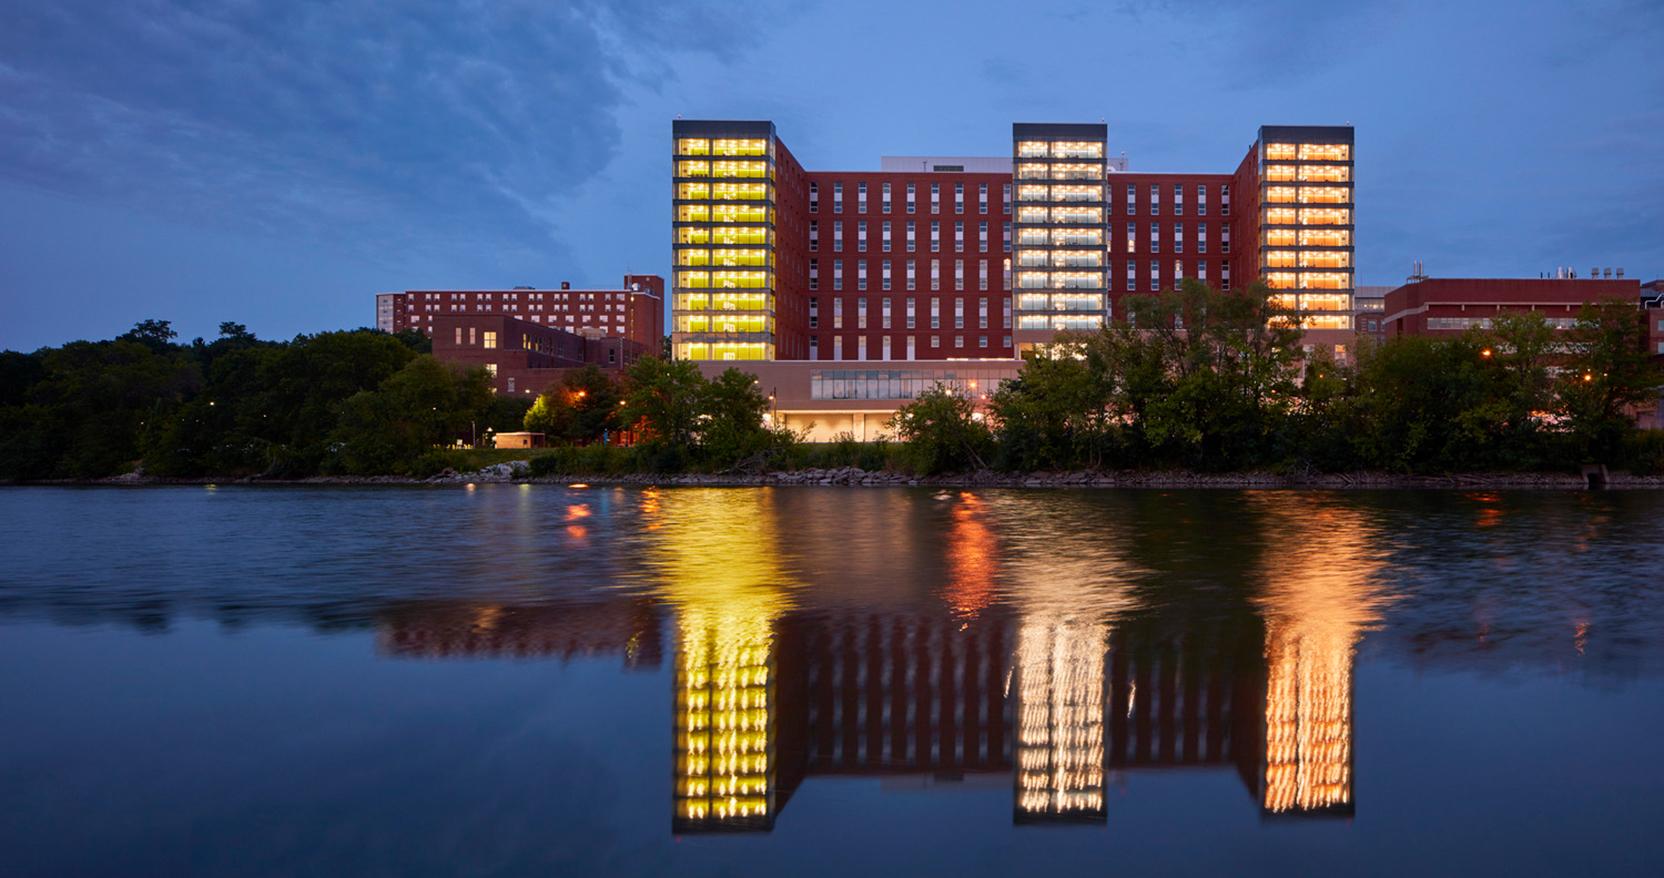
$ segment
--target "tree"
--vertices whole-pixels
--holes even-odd
[[[1559,382],[1559,396],[1573,437],[1584,460],[1611,460],[1617,454],[1624,439],[1633,428],[1635,407],[1655,397],[1664,379],[1659,365],[1645,352],[1646,328],[1633,302],[1605,301],[1583,305],[1574,328],[1566,332],[1572,356],[1568,368],[1562,371]]]
[[[436,447],[449,445],[490,409],[492,397],[490,376],[482,369],[459,370],[425,355],[414,359],[372,391],[361,391],[345,401],[339,425],[332,435],[337,454],[334,466],[345,473],[428,475],[415,470],[425,454]]]
[[[975,408],[970,400],[946,385],[937,384],[898,410],[892,421],[896,433],[908,446],[908,454],[915,468],[923,474],[927,474],[985,468],[992,438],[986,425],[977,419]]]
[[[157,351],[164,350],[172,346],[172,341],[179,334],[171,328],[171,321],[152,319],[148,319],[138,322],[126,333],[119,338],[138,342]]]
[[[700,447],[710,464],[720,468],[731,467],[753,456],[773,450],[775,439],[790,436],[772,432],[763,422],[771,401],[760,390],[754,377],[731,367],[703,387],[700,400],[700,409],[704,418],[699,428]]]
[[[654,357],[643,357],[630,366],[626,376],[627,392],[625,397],[624,418],[642,434],[644,445],[685,448],[691,447],[697,426],[705,380],[695,365],[688,361],[669,361]]]
[[[567,372],[560,383],[542,393],[525,414],[523,422],[525,429],[546,434],[551,441],[582,444],[601,440],[607,432],[618,429],[622,396],[618,382],[600,368],[592,364]]]
[[[1087,340],[1079,336],[1061,335],[1044,351],[1027,352],[1023,371],[1017,379],[1004,382],[993,395],[989,408],[995,424],[994,434],[998,441],[1002,466],[1009,469],[1026,470],[1099,465],[1107,429],[1108,383],[1101,380],[1086,356]]]

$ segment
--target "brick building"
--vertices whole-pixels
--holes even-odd
[[[624,275],[622,287],[614,289],[575,289],[563,281],[558,289],[544,290],[532,287],[486,290],[416,290],[377,294],[377,328],[388,333],[414,329],[433,337],[435,323],[440,317],[468,314],[501,314],[538,325],[589,335],[626,338],[656,353],[662,343],[664,312],[664,279],[656,275]]]
[[[586,331],[582,334],[502,314],[438,314],[429,329],[433,342],[433,355],[442,362],[470,367],[484,367],[492,376],[497,393],[534,396],[562,379],[570,370],[593,364],[605,369],[620,370],[645,355],[660,353],[657,346],[649,348],[625,336]]]
[[[1641,287],[1635,279],[1555,278],[1426,278],[1411,281],[1385,294],[1384,333],[1389,338],[1411,335],[1456,336],[1471,328],[1490,329],[1494,317],[1501,313],[1541,312],[1555,329],[1569,329],[1574,325],[1583,304],[1611,299],[1639,306]]]
[[[677,120],[673,124],[673,356],[694,360],[887,360],[1006,359],[1064,329],[1090,329],[1114,318],[1125,295],[1170,289],[1191,277],[1225,290],[1261,277],[1299,311],[1311,343],[1345,345],[1353,338],[1353,133],[1351,127],[1264,127],[1233,173],[1132,173],[1110,155],[1105,124],[1015,123],[1011,158],[896,157],[869,172],[805,170],[768,121]]]

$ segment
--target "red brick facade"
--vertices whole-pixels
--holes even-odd
[[[1543,314],[1556,328],[1570,328],[1583,304],[1610,299],[1638,305],[1641,289],[1637,280],[1575,279],[1477,279],[1431,278],[1405,284],[1387,293],[1385,300],[1384,332],[1387,338],[1411,335],[1456,336],[1472,327],[1489,328],[1491,319],[1502,313],[1535,311]]]
[[[493,376],[493,385],[497,392],[532,397],[561,380],[570,370],[592,364],[604,369],[619,370],[647,354],[659,354],[658,347],[647,348],[623,336],[594,333],[583,335],[501,314],[439,314],[432,324],[433,354],[440,361],[461,366],[486,368]]]
[[[491,290],[415,290],[377,295],[377,327],[390,333],[412,329],[433,336],[436,322],[440,317],[474,314],[501,314],[541,326],[590,335],[624,338],[656,353],[662,345],[664,313],[664,279],[656,275],[626,275],[620,289],[570,289],[568,284],[549,290],[526,287]]]

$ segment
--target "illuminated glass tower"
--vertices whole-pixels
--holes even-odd
[[[673,352],[678,360],[771,360],[775,353],[777,291],[775,261],[777,213],[776,184],[777,139],[771,122],[677,120],[673,124]]]
[[[1355,288],[1354,267],[1353,127],[1347,126],[1263,126],[1257,144],[1258,172],[1260,274],[1268,286],[1279,292],[1279,304],[1300,311],[1303,328],[1310,330],[1352,330],[1351,306]]]
[[[1106,124],[1013,124],[1015,202],[1013,256],[1013,288],[1017,346],[1022,348],[1045,343],[1059,330],[1091,330],[1101,326],[1107,315],[1106,216]]]

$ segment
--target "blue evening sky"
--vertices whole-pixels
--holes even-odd
[[[672,117],[771,118],[800,160],[814,169],[874,169],[881,154],[1008,154],[1012,120],[1107,120],[1113,147],[1141,170],[1233,170],[1261,124],[1356,124],[1359,283],[1399,282],[1418,258],[1434,276],[1532,276],[1556,266],[1622,266],[1644,280],[1664,274],[1664,23],[1660,0],[1365,2],[892,2],[537,0],[298,3],[291,0],[0,0],[0,347],[20,349],[118,333],[140,318],[170,318],[186,339],[236,319],[266,338],[373,323],[373,292],[406,288],[613,285],[624,272],[666,272],[669,253],[669,128]]]

